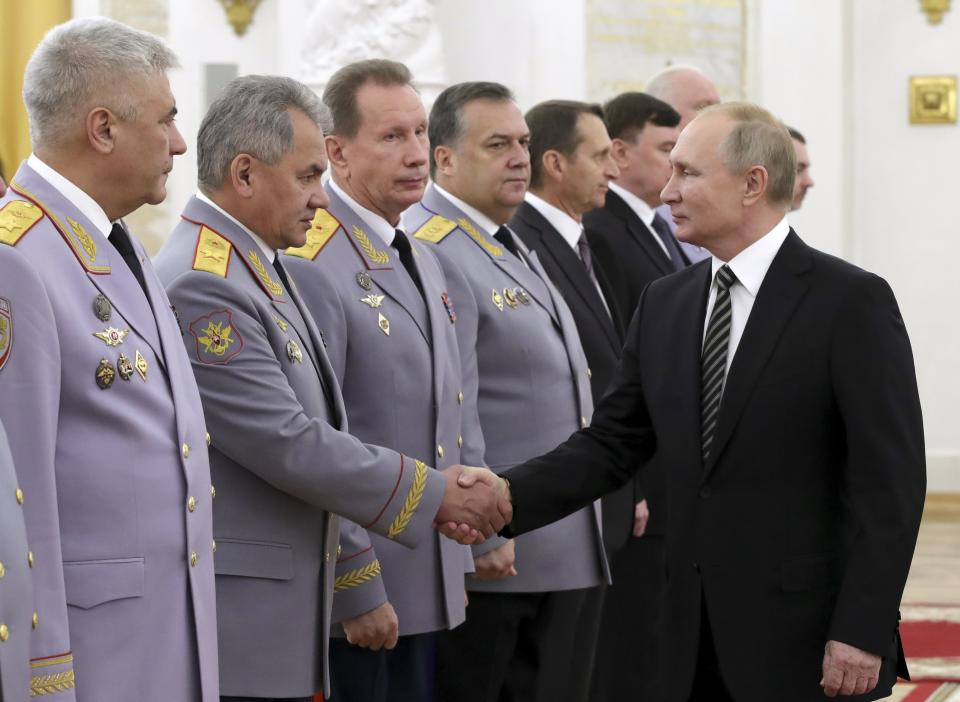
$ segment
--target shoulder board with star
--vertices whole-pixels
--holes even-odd
[[[194,270],[204,271],[225,278],[229,268],[231,254],[233,246],[231,242],[214,230],[202,224],[198,235],[193,265]]]
[[[311,226],[307,233],[307,240],[305,245],[300,247],[292,247],[285,250],[286,255],[296,256],[310,260],[315,260],[321,251],[331,239],[338,229],[341,228],[341,224],[333,215],[323,208],[318,208]]]
[[[439,215],[434,215],[421,226],[414,234],[415,238],[432,243],[439,243],[447,236],[457,228],[457,223]]]
[[[15,247],[31,228],[44,217],[43,211],[31,202],[20,200],[13,200],[5,204],[0,210],[0,242]]]

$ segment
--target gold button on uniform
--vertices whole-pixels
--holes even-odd
[[[190,448],[188,444],[184,443],[182,446],[182,455],[184,459],[188,459],[190,452]]]
[[[212,540],[212,552],[215,553],[216,553],[217,547],[216,541],[214,540]]]
[[[34,564],[34,556],[32,552],[33,551],[28,551],[28,565],[31,569],[32,568]]]
[[[216,489],[215,487],[212,483],[210,487],[211,498],[214,499],[216,498]]]
[[[588,426],[588,421],[585,416],[584,418],[582,415],[581,420],[581,426],[584,428]]]
[[[444,449],[442,445],[438,445],[437,449],[437,453],[440,458],[443,458],[444,454]]]
[[[462,436],[458,436],[457,442],[458,448],[462,448],[463,446],[463,438]]]
[[[457,396],[458,404],[463,404],[464,399],[464,395],[462,391],[459,391]]]
[[[193,513],[197,506],[197,501],[194,496],[190,496],[187,502],[187,507],[189,512]]]
[[[586,376],[587,374],[588,379],[592,379],[592,370],[588,367],[586,371]]]
[[[0,579],[2,579],[5,575],[5,567],[2,561],[0,561]]]
[[[18,505],[23,505],[24,501],[24,494],[21,488],[17,487],[15,491],[15,497]]]
[[[9,636],[9,627],[5,624],[0,624],[0,642],[4,642],[8,640]]]
[[[39,622],[38,612],[34,611],[32,617],[32,629],[35,629],[34,630],[38,628]]]
[[[210,446],[212,440],[211,436],[209,432],[205,432],[205,439],[207,446]]]
[[[325,554],[325,562],[329,563],[331,558],[330,554],[331,553],[327,552]]]
[[[339,544],[337,550],[337,554],[338,560],[341,555],[342,553],[342,546],[340,545]]]
[[[195,567],[197,565],[198,561],[198,555],[195,551],[190,553],[190,563],[191,567]]]

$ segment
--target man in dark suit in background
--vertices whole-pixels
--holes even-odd
[[[607,278],[592,256],[582,221],[583,213],[603,205],[608,186],[617,173],[600,106],[555,99],[537,105],[524,115],[530,131],[531,186],[509,226],[538,257],[572,312],[587,359],[594,402],[599,402],[616,370],[623,341],[623,331]],[[633,526],[635,492],[632,482],[604,498],[602,504],[604,545],[609,559],[625,544]],[[595,653],[606,583],[592,589],[580,618],[577,635],[584,643],[582,650],[592,657]],[[567,700],[589,700],[591,675],[585,674],[578,679],[576,689],[570,689]],[[585,672],[592,670],[592,660],[583,661]]]
[[[897,674],[907,675],[898,634],[898,609],[916,541],[926,485],[923,428],[910,343],[892,291],[883,279],[805,245],[784,220],[792,199],[795,165],[790,138],[782,123],[757,105],[730,103],[705,110],[683,131],[671,156],[673,174],[663,193],[677,221],[679,238],[708,247],[712,259],[652,283],[645,291],[630,329],[615,383],[586,427],[552,452],[502,473],[514,504],[515,521],[501,533],[513,535],[542,526],[627,481],[654,449],[669,466],[665,651],[666,701],[810,702],[839,694],[870,701],[889,695]]]
[[[612,286],[614,301],[623,316],[623,327],[628,327],[643,290],[653,280],[685,268],[690,262],[656,208],[661,204],[660,194],[670,177],[669,155],[679,135],[680,114],[666,103],[644,93],[628,92],[615,97],[604,106],[605,121],[620,175],[611,184],[604,206],[583,216],[590,243]],[[632,536],[612,561],[613,584],[607,593],[603,610],[593,686],[595,700],[656,699],[659,664],[658,648],[664,580],[665,466],[655,458],[636,482],[637,486]]]

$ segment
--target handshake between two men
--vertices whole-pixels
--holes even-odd
[[[434,526],[444,535],[464,545],[478,544],[493,536],[512,521],[513,511],[508,482],[488,469],[458,465],[454,465],[442,471],[447,481],[442,502],[434,521]]]

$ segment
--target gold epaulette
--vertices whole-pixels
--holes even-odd
[[[288,255],[296,256],[310,260],[314,260],[340,226],[339,221],[325,209],[319,208],[316,212],[311,228],[307,231],[307,240],[305,246],[289,248],[284,252]]]
[[[201,226],[192,269],[208,272],[222,277],[226,277],[229,265],[232,243],[220,234],[206,226]]]
[[[15,246],[32,227],[44,217],[43,211],[31,202],[19,200],[7,202],[0,211],[0,243]]]
[[[432,243],[439,243],[458,226],[455,222],[439,215],[434,215],[415,232],[415,238]]]

